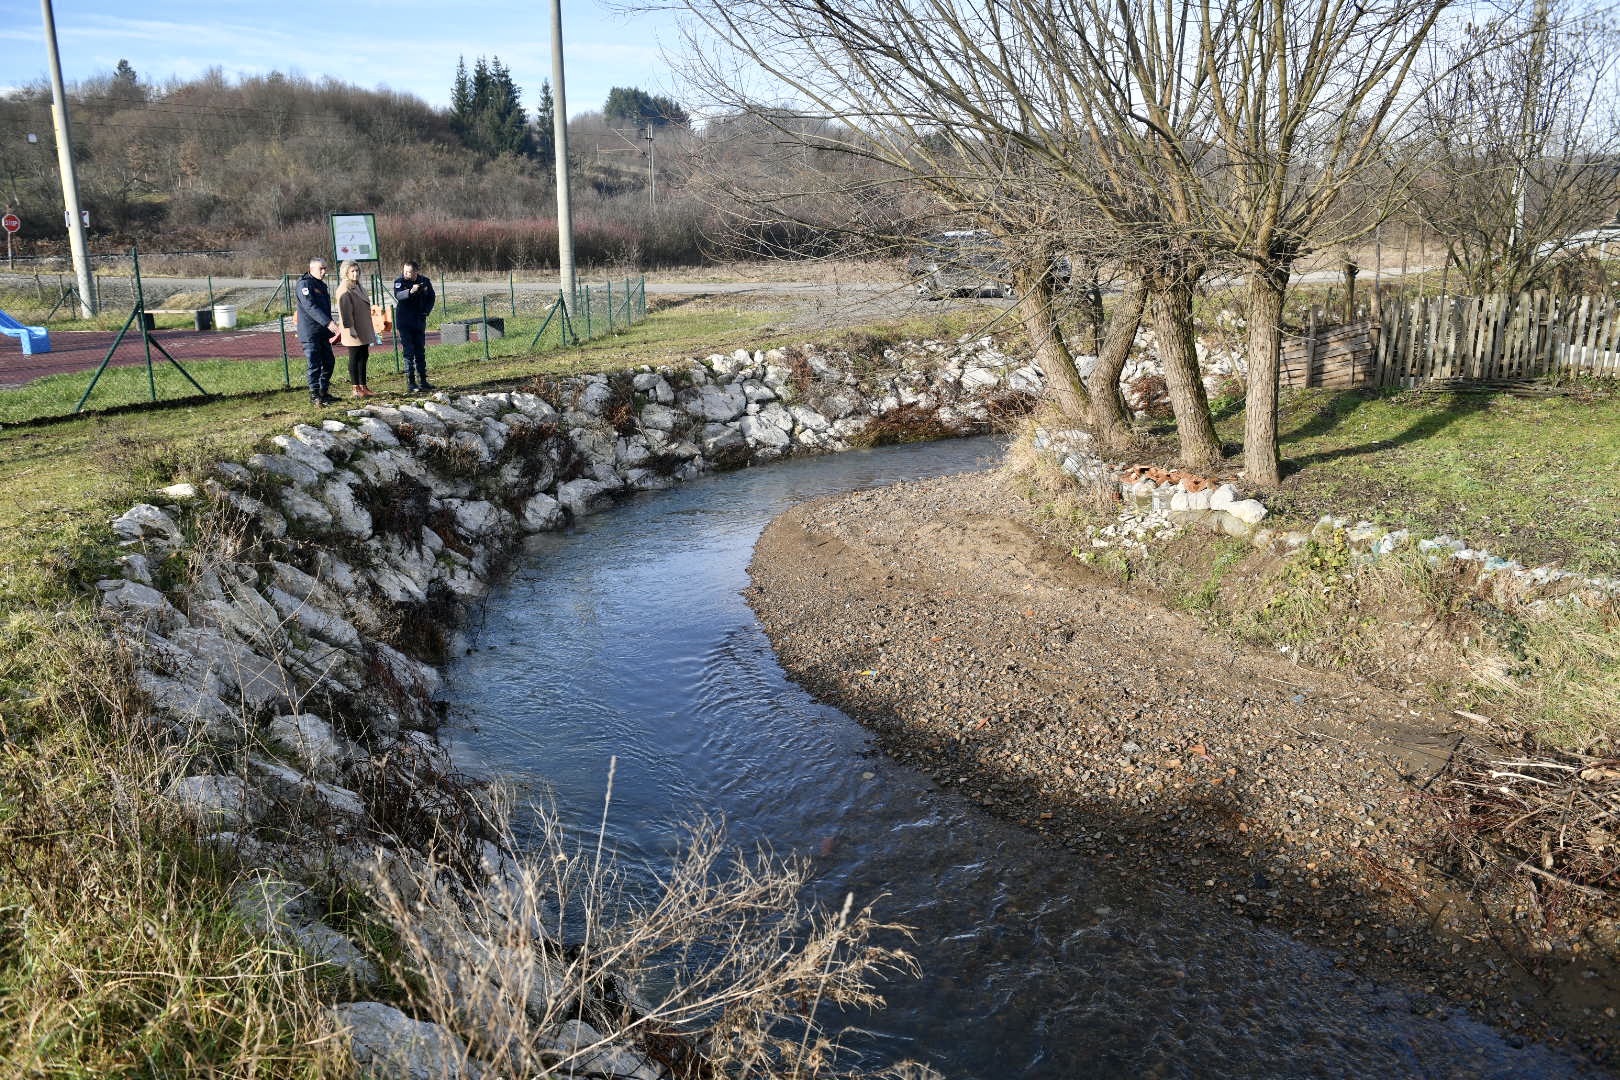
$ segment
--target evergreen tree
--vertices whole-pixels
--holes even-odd
[[[638,88],[613,87],[603,108],[604,117],[611,123],[616,122],[623,126],[643,127],[686,126],[690,120],[689,115],[680,105],[668,97],[652,95]]]
[[[473,97],[468,75],[463,56],[458,58],[458,64],[452,90],[451,105],[451,126],[455,133],[465,141],[470,130],[473,111]]]
[[[555,102],[548,79],[542,83],[535,118],[535,156],[537,161],[549,170],[555,166]]]
[[[520,93],[507,68],[497,57],[490,60],[479,57],[469,78],[463,60],[459,61],[452,93],[452,126],[467,147],[475,152],[492,157],[507,153],[525,156],[533,154],[534,145]]]

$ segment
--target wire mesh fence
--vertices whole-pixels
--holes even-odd
[[[7,337],[0,341],[0,423],[201,393],[216,396],[301,386],[306,361],[297,333],[295,274],[269,280],[203,276],[177,279],[147,274],[146,256],[125,255],[122,264],[102,260],[95,273],[100,310],[97,319],[81,319],[73,275],[36,271],[0,279],[0,307],[19,323],[49,328],[49,347],[26,354]],[[436,281],[438,302],[430,317],[425,343],[429,370],[500,360],[506,372],[529,357],[553,352],[627,329],[647,318],[645,277],[584,282],[567,298],[550,283],[522,281],[513,272],[500,279]],[[374,372],[404,374],[398,332],[382,332],[372,350]],[[392,307],[391,278],[371,275],[373,299]],[[100,383],[84,386],[92,369]]]

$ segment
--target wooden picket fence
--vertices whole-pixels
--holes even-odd
[[[1282,360],[1282,385],[1294,387],[1418,387],[1447,382],[1477,383],[1518,382],[1579,374],[1620,377],[1620,302],[1609,296],[1556,296],[1540,292],[1482,298],[1427,297],[1382,305],[1381,317],[1320,329],[1313,311],[1304,335],[1285,339]]]

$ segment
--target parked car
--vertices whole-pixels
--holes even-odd
[[[907,261],[906,270],[920,298],[933,301],[951,296],[1008,297],[1013,295],[1011,268],[1004,243],[987,230],[970,229],[940,232],[926,237]],[[1061,256],[1056,267],[1060,285],[1067,285],[1070,274],[1070,260]]]

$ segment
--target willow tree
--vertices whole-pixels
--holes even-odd
[[[1391,129],[1404,120],[1420,97],[1408,83],[1427,42],[1452,0],[1197,0],[1213,140],[1220,151],[1221,167],[1209,173],[1210,219],[1220,224],[1217,243],[1240,258],[1248,271],[1247,353],[1248,369],[1244,450],[1245,476],[1251,483],[1269,486],[1280,482],[1277,419],[1282,320],[1286,289],[1296,260],[1304,251],[1343,244],[1363,232],[1381,213],[1368,214],[1363,202],[1389,199],[1401,188],[1388,165]]]
[[[1160,343],[1185,460],[1206,465],[1221,456],[1196,368],[1191,329],[1192,290],[1209,261],[1198,245],[1186,239],[1166,191],[1166,174],[1099,145],[1068,116],[1059,85],[1029,77],[1042,67],[1004,37],[1008,16],[998,5],[953,7],[929,1],[856,0],[852,3],[671,0],[697,21],[688,38],[692,80],[726,108],[769,118],[785,100],[839,119],[853,133],[845,149],[880,159],[966,213],[969,209],[1011,241],[1022,296],[1019,311],[1062,409],[1081,418],[1093,415],[1099,395],[1080,381],[1051,313],[1056,308],[1051,269],[1056,254],[1080,249],[1094,262],[1093,239],[1106,231],[1112,254],[1158,293],[1152,308],[1161,323]],[[1136,324],[1131,315],[1106,334],[1105,352],[1128,350]],[[1101,394],[1110,432],[1123,428],[1114,385]]]

